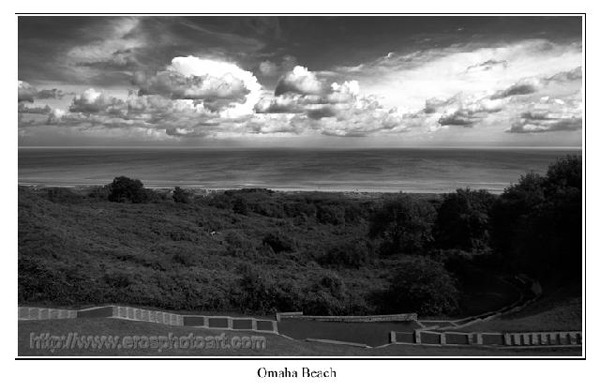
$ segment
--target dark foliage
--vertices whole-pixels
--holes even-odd
[[[484,190],[473,191],[468,189],[459,189],[454,193],[445,195],[442,203],[437,212],[437,216],[433,232],[435,237],[436,247],[446,249],[455,248],[470,251],[474,250],[479,251],[485,250],[489,244],[489,214],[496,197]]]
[[[581,281],[582,253],[582,165],[580,157],[568,156],[559,160],[549,167],[546,176],[531,174],[522,177],[518,183],[506,189],[496,204],[492,212],[493,244],[497,253],[509,261],[515,269],[548,281]]]
[[[323,255],[316,260],[323,266],[332,267],[338,267],[359,268],[368,264],[372,261],[373,253],[372,248],[368,242],[359,239],[348,241],[338,244],[330,249]]]
[[[184,204],[190,203],[191,199],[191,195],[190,192],[183,189],[179,187],[175,187],[172,194],[173,201],[177,203],[186,203]]]
[[[48,199],[52,202],[59,203],[76,203],[82,201],[83,197],[79,194],[68,188],[54,187],[46,189]]]
[[[137,179],[133,179],[123,176],[115,178],[112,183],[108,187],[109,194],[107,199],[112,202],[120,202],[143,203],[148,202],[149,196],[141,181]]]
[[[291,252],[295,250],[296,246],[293,239],[286,235],[280,232],[276,232],[267,234],[263,239],[263,243],[271,248],[276,254],[284,252]]]
[[[376,211],[371,219],[370,234],[370,238],[380,238],[382,242],[380,249],[380,253],[385,256],[400,253],[415,253],[424,250],[432,240],[432,229],[436,214],[434,208],[429,202],[404,194],[393,200],[387,201],[380,210]]]
[[[423,315],[442,314],[450,314],[456,311],[458,307],[459,295],[455,280],[441,263],[424,258],[417,259],[404,263],[400,266],[394,276],[388,293],[387,312],[416,312]]]

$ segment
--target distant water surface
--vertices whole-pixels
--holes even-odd
[[[529,171],[545,173],[547,166],[566,154],[582,155],[580,150],[534,149],[374,149],[354,150],[259,149],[86,148],[19,148],[19,184],[28,185],[67,186],[109,184],[114,177],[123,175],[141,180],[148,187],[171,187],[175,186],[216,189],[231,189],[257,187],[279,190],[359,191],[364,192],[449,192],[459,188],[486,189],[493,192],[500,192],[507,186],[518,181],[520,176]]]

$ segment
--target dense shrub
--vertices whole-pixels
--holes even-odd
[[[196,262],[196,257],[194,253],[189,249],[185,249],[181,248],[176,250],[172,257],[173,262],[174,262],[183,266],[193,266]]]
[[[388,201],[377,211],[372,215],[369,234],[373,238],[379,238],[383,241],[380,248],[380,252],[383,256],[399,253],[411,253],[418,252],[426,248],[432,240],[432,229],[436,214],[432,205],[427,201],[405,194],[401,194],[398,198]]]
[[[241,278],[237,283],[232,293],[232,297],[237,306],[248,312],[253,312],[267,314],[271,314],[277,311],[281,311],[292,310],[294,303],[299,303],[299,294],[294,295],[293,291],[287,291],[283,290],[278,285],[275,278],[264,271],[248,265],[241,267]]]
[[[102,280],[111,288],[117,288],[117,289],[129,287],[132,283],[132,280],[130,275],[126,273],[120,272],[113,272],[115,273],[106,274]]]
[[[284,212],[287,217],[298,218],[303,218],[307,219],[316,217],[317,210],[316,206],[312,203],[305,200],[295,200],[289,201],[284,204]]]
[[[108,200],[112,202],[120,202],[143,203],[148,201],[148,194],[141,181],[137,179],[131,179],[125,176],[115,177],[112,183],[108,185],[108,192],[109,190]]]
[[[417,258],[402,265],[394,275],[388,295],[387,306],[390,312],[416,312],[420,315],[449,314],[455,312],[458,308],[459,293],[454,279],[441,263],[424,258]]]
[[[109,184],[104,186],[94,186],[89,189],[88,193],[88,197],[94,199],[103,201],[108,200],[108,198],[110,194],[110,188]]]
[[[367,264],[372,260],[372,250],[370,247],[369,243],[363,240],[352,240],[341,243],[335,246],[330,249],[323,255],[317,259],[318,263],[324,266],[336,266],[354,268],[358,268]]]
[[[316,217],[318,222],[322,224],[326,224],[337,225],[344,224],[345,220],[345,212],[344,208],[340,205],[327,204],[317,205]]]
[[[51,202],[60,203],[76,203],[81,201],[83,197],[79,194],[68,188],[56,187],[46,189],[46,193],[48,198]]]
[[[232,202],[233,210],[234,212],[239,214],[246,215],[249,213],[249,208],[248,203],[245,198],[238,196],[233,199],[233,204]]]
[[[267,234],[263,239],[263,243],[271,248],[275,253],[290,252],[294,251],[296,247],[293,239],[286,235],[280,232],[276,232]]]
[[[506,189],[498,201],[492,212],[493,237],[492,242],[497,253],[510,262],[517,271],[522,271],[545,280],[562,281],[576,281],[581,283],[582,260],[582,164],[581,157],[569,156],[560,159],[549,167],[546,176],[531,174],[525,176],[516,184]]]
[[[234,257],[238,258],[251,259],[256,259],[258,255],[256,248],[253,242],[245,237],[241,234],[237,232],[233,231],[228,233],[225,238],[227,245],[227,254]]]
[[[179,187],[175,187],[172,194],[173,201],[177,203],[190,203],[191,199],[191,195],[190,192],[183,189]]]
[[[337,274],[331,273],[327,273],[312,285],[304,294],[302,308],[304,313],[308,315],[340,315],[344,314],[344,304],[347,294],[345,283]]]
[[[442,203],[437,212],[437,216],[434,228],[436,247],[446,249],[453,248],[467,250],[485,250],[489,244],[489,214],[496,198],[484,189],[475,191],[468,189],[459,189],[454,193],[445,195]]]

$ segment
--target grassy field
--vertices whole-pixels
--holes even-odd
[[[179,349],[167,350],[159,353],[154,349],[119,350],[115,349],[94,350],[90,349],[62,349],[52,352],[48,350],[32,349],[30,345],[30,333],[49,333],[53,335],[66,335],[70,333],[77,333],[82,336],[87,335],[135,336],[158,336],[172,333],[176,336],[186,336],[190,333],[204,337],[221,335],[220,331],[199,329],[191,327],[172,327],[161,325],[113,319],[73,319],[69,320],[23,321],[19,322],[19,333],[18,348],[19,356],[260,356],[396,356],[577,356],[581,355],[581,347],[558,348],[554,347],[515,349],[503,349],[468,347],[447,347],[404,345],[394,345],[372,349],[341,345],[293,340],[275,335],[226,331],[228,337],[253,335],[266,337],[266,350]]]

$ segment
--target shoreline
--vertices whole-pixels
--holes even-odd
[[[342,194],[348,196],[364,196],[368,197],[380,195],[390,195],[402,193],[409,194],[440,195],[453,193],[458,189],[485,190],[492,194],[497,195],[501,194],[510,184],[507,184],[502,190],[465,186],[458,187],[454,189],[440,190],[416,189],[368,189],[360,188],[356,189],[338,188],[310,188],[292,187],[288,188],[270,187],[251,186],[229,187],[206,187],[198,185],[190,185],[190,186],[174,184],[170,186],[160,185],[150,185],[144,184],[144,188],[162,192],[172,191],[175,187],[179,187],[184,190],[192,192],[192,194],[206,196],[213,193],[222,193],[226,191],[239,191],[257,189],[272,191],[277,193],[290,194],[308,194],[312,193],[335,194]],[[36,189],[59,188],[64,188],[79,191],[84,191],[90,189],[107,185],[110,183],[96,184],[59,184],[57,185],[44,183],[18,182],[18,187],[24,187]]]

